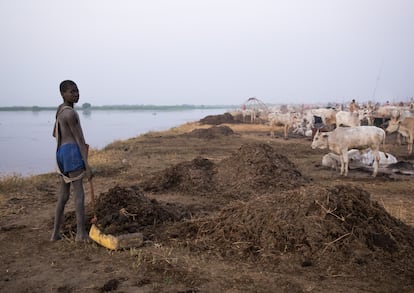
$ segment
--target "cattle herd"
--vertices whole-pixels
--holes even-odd
[[[377,175],[378,167],[397,162],[391,154],[381,152],[380,148],[385,142],[386,133],[398,132],[398,142],[401,143],[401,138],[406,140],[408,147],[408,154],[411,155],[413,150],[414,130],[414,103],[394,106],[387,105],[383,106],[357,106],[355,110],[343,107],[339,109],[331,108],[278,107],[271,108],[267,111],[256,110],[252,112],[254,116],[250,121],[254,123],[256,116],[270,126],[270,134],[273,138],[277,126],[283,126],[283,138],[288,139],[290,133],[306,136],[312,139],[311,148],[329,149],[330,153],[322,159],[322,164],[329,167],[340,166],[340,174],[347,177],[350,157],[353,161],[358,160],[362,164],[373,167],[373,177]]]

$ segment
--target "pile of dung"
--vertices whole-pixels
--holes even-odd
[[[95,209],[97,220],[95,224],[104,234],[118,235],[127,233],[142,232],[146,226],[153,226],[161,223],[180,220],[187,214],[181,207],[172,205],[163,205],[154,199],[150,199],[137,189],[132,187],[122,187],[116,186],[107,192],[100,194],[95,203]]]
[[[189,162],[183,162],[159,172],[142,181],[141,185],[144,191],[157,192],[173,191],[194,195],[207,195],[237,198],[243,198],[271,191],[283,189],[291,189],[303,185],[306,181],[290,160],[283,155],[276,153],[274,149],[269,145],[261,143],[252,143],[250,144],[244,144],[235,152],[229,157],[224,159],[217,164],[205,158],[199,157]]]
[[[226,126],[214,126],[206,129],[201,128],[195,129],[189,133],[184,135],[186,135],[186,136],[210,140],[208,139],[213,139],[218,138],[224,136],[230,136],[234,134],[233,130],[230,127]]]
[[[329,188],[310,186],[254,198],[248,201],[234,201],[216,213],[208,216],[177,224],[175,235],[181,235],[183,242],[194,250],[208,252],[226,259],[247,260],[260,264],[277,266],[285,260],[291,265],[329,269],[332,274],[341,273],[353,274],[355,268],[363,268],[362,271],[388,268],[397,273],[411,276],[414,282],[414,229],[391,216],[378,203],[371,201],[369,193],[357,187],[340,185]]]
[[[297,188],[302,185],[307,181],[297,169],[294,163],[285,156],[276,152],[270,145],[262,143],[251,143],[243,145],[229,157],[224,159],[218,163],[217,170],[216,179],[219,185],[228,192],[255,194],[261,194],[265,192],[271,192],[276,190]]]
[[[209,115],[199,120],[199,123],[204,124],[214,125],[218,125],[227,123],[229,124],[234,123],[238,123],[230,113],[226,112],[226,113],[218,115]]]
[[[204,195],[216,191],[216,185],[214,181],[215,164],[206,158],[197,157],[191,161],[182,162],[157,173],[141,183],[141,187],[145,191],[157,193],[158,192],[173,191],[182,192],[186,194],[199,195]]]

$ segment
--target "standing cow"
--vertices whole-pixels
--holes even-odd
[[[311,111],[312,115],[317,116],[322,118],[322,123],[326,125],[335,125],[336,123],[336,110],[334,109],[330,109],[320,108],[318,109],[312,109]]]
[[[379,150],[380,145],[385,142],[385,132],[383,129],[373,126],[359,126],[355,127],[339,127],[331,132],[320,133],[319,130],[314,137],[311,147],[314,149],[318,148],[323,149],[327,149],[340,156],[341,168],[341,175],[347,176],[348,172],[348,165],[349,161],[348,154],[348,150],[353,149],[366,149],[370,148],[372,150],[375,160],[373,164],[374,170],[372,176],[374,177],[377,175],[380,157]]]
[[[360,126],[360,118],[358,112],[354,112],[340,111],[336,113],[336,126],[347,126],[351,127]]]
[[[273,139],[276,135],[274,133],[277,125],[283,125],[284,131],[284,138],[288,140],[288,132],[289,128],[296,124],[299,120],[298,116],[300,115],[297,113],[280,113],[274,112],[276,113],[270,113],[268,116],[269,121],[271,129],[270,134]]]
[[[399,115],[396,117],[392,117],[389,122],[388,126],[385,130],[390,133],[395,132],[397,132],[401,134],[406,137],[407,137],[408,147],[408,152],[411,156],[413,150],[414,130],[414,117],[409,117],[403,118]]]

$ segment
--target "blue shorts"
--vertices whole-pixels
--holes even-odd
[[[73,143],[64,144],[59,147],[56,154],[57,163],[62,174],[66,174],[75,171],[85,169],[85,165],[82,158],[78,145]]]

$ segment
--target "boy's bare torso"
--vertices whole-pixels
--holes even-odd
[[[81,146],[85,144],[85,142],[83,134],[78,115],[72,107],[63,104],[59,106],[57,113],[57,117],[59,129],[59,134],[58,147],[64,144],[71,143],[76,143]]]

